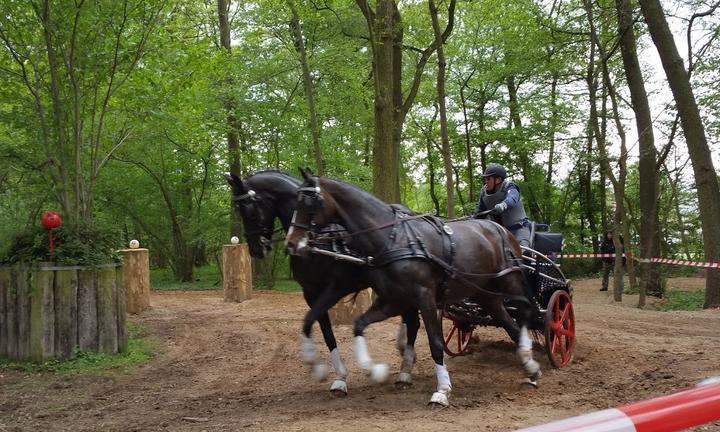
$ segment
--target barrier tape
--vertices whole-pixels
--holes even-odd
[[[645,263],[650,262],[673,265],[684,266],[688,266],[708,268],[720,268],[720,263],[714,262],[691,261],[667,258],[639,258],[627,253],[627,257],[628,257],[636,261]],[[614,253],[565,253],[558,255],[558,258],[613,258],[617,255]]]
[[[715,421],[720,419],[720,381],[711,379],[690,389],[676,393],[615,408],[590,413],[533,427],[516,430],[516,432],[667,432],[677,431]]]

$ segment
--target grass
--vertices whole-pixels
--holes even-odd
[[[281,280],[276,280],[272,288],[270,288],[274,291],[289,292],[298,292],[302,290],[299,284],[293,280],[289,279],[279,279]]]
[[[194,282],[178,282],[174,277],[172,269],[168,268],[150,270],[150,284],[152,289],[168,291],[177,290],[212,290],[223,289],[223,283],[222,276],[215,265],[209,265],[201,267],[195,267],[193,272],[194,278]],[[285,292],[297,292],[301,291],[301,287],[293,279],[276,279],[271,290]],[[254,285],[254,289],[262,290],[268,289]]]
[[[682,310],[687,311],[698,310],[702,310],[704,302],[705,295],[703,290],[686,291],[674,290],[667,290],[663,299],[652,306],[657,310],[668,311]]]
[[[146,340],[145,329],[139,325],[127,323],[128,341],[127,349],[123,352],[116,354],[85,352],[77,352],[75,357],[69,360],[51,360],[41,363],[28,362],[0,359],[0,370],[16,370],[33,373],[77,374],[94,373],[125,372],[131,368],[148,362],[154,357],[154,350],[152,344]]]
[[[179,282],[175,279],[171,268],[151,269],[150,274],[150,284],[152,289],[161,290],[209,290],[222,289],[222,276],[215,265],[209,265],[201,267],[195,267],[193,273],[194,280],[191,282]]]

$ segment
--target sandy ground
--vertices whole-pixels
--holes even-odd
[[[606,293],[598,292],[599,280],[574,281],[578,343],[573,364],[561,370],[551,368],[541,348],[535,352],[545,372],[539,389],[526,389],[519,385],[522,375],[509,339],[500,329],[488,328],[478,330],[479,339],[468,356],[447,359],[453,385],[450,408],[432,412],[426,405],[435,386],[434,368],[423,329],[419,338],[413,388],[399,391],[392,383],[376,385],[358,370],[351,355],[350,326],[336,328],[340,348],[350,369],[348,397],[338,399],[330,395],[328,382],[314,382],[300,361],[298,337],[300,321],[306,309],[300,293],[254,292],[254,298],[240,304],[223,302],[222,292],[154,292],[151,299],[152,309],[129,319],[144,326],[157,347],[157,356],[151,363],[124,373],[76,376],[34,375],[12,371],[0,371],[0,431],[311,431],[322,430],[465,431],[504,431],[666,394],[688,387],[709,376],[720,375],[720,311],[684,312],[660,312],[635,309],[635,297],[626,295],[622,305],[613,304]],[[389,363],[394,374],[401,362],[394,347],[397,319],[370,327],[366,334],[375,360]],[[702,279],[677,279],[670,286],[702,287]],[[694,430],[720,431],[720,421]],[[320,348],[320,334],[314,334]]]

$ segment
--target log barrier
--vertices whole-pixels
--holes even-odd
[[[127,343],[125,324],[125,296],[120,263],[91,267],[46,265],[34,268],[0,268],[0,357],[16,360],[43,361],[56,358],[65,359],[73,357],[78,350],[96,352],[116,353],[125,350]]]

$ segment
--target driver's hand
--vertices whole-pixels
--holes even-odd
[[[507,208],[507,204],[504,202],[502,202],[495,205],[491,212],[491,214],[495,215],[499,215],[504,212]]]

